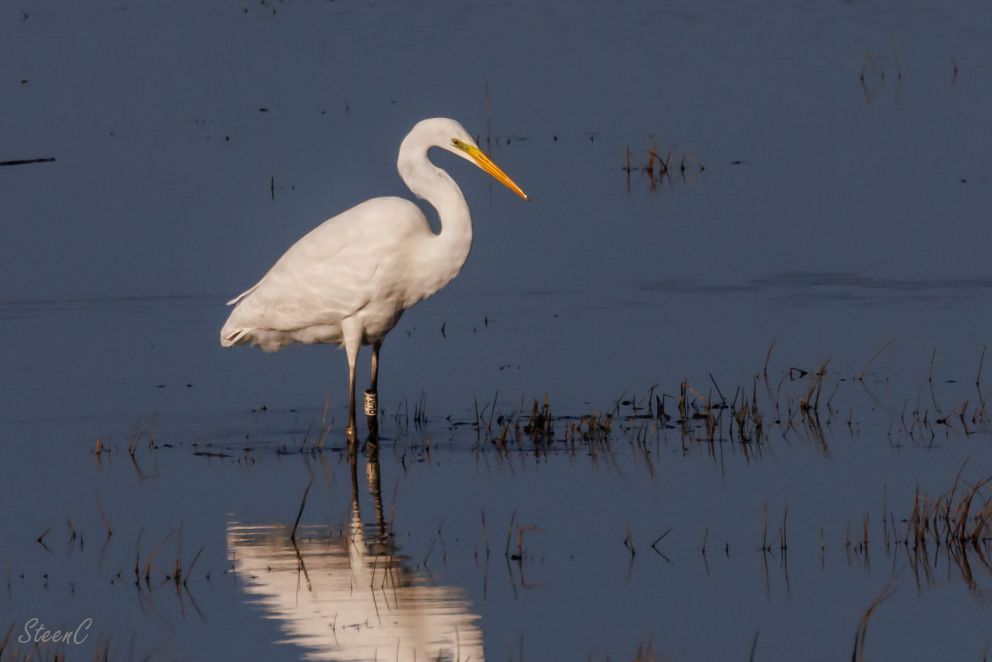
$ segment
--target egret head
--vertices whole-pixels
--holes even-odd
[[[476,165],[522,198],[529,201],[529,198],[520,187],[479,148],[475,141],[462,125],[455,120],[444,118],[433,118],[421,122],[415,127],[414,132],[421,128],[431,134],[431,143],[463,158]]]

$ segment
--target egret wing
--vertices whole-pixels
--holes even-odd
[[[287,332],[319,326],[335,326],[368,304],[374,293],[374,275],[381,262],[404,237],[411,221],[427,224],[416,206],[402,199],[379,198],[369,201],[323,223],[294,244],[257,284],[231,301],[236,306],[222,332],[222,337],[236,341],[249,332],[257,330]]]

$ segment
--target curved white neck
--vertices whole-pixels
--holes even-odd
[[[472,227],[468,205],[459,187],[447,173],[430,162],[427,155],[430,144],[424,144],[412,134],[401,145],[397,165],[399,173],[408,187],[416,196],[429,202],[437,210],[440,221],[440,232],[428,238],[419,255],[426,271],[430,272],[430,280],[435,281],[437,290],[457,275],[470,253],[472,240]]]

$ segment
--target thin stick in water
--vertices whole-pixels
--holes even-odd
[[[297,529],[304,510],[308,495],[312,485],[313,481],[312,477],[303,494],[298,512],[290,538],[295,542]]]

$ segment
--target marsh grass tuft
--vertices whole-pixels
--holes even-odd
[[[653,141],[648,145],[643,159],[633,153],[629,146],[625,147],[623,172],[625,172],[627,193],[631,192],[631,181],[633,173],[639,173],[647,179],[649,192],[657,192],[666,182],[670,187],[675,185],[675,178],[683,184],[688,184],[705,170],[705,166],[693,155],[684,151],[680,153],[675,152],[670,148],[666,150],[658,147]]]

